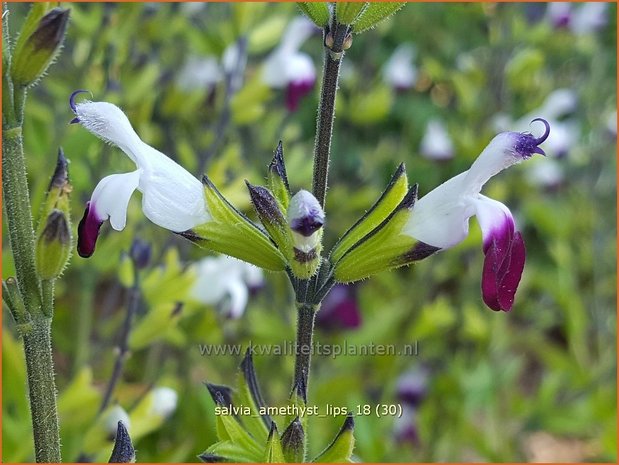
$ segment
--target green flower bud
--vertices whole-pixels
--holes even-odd
[[[353,416],[349,414],[337,435],[331,444],[311,462],[316,463],[341,463],[350,462],[354,445],[354,435],[353,437],[354,423]]]
[[[288,207],[290,196],[290,191],[283,155],[283,151],[282,142],[280,141],[277,147],[273,158],[268,168],[268,182],[271,191],[280,204],[283,211],[285,211]]]
[[[30,33],[29,28],[24,27],[22,34],[26,34],[25,38],[20,37],[13,55],[11,66],[11,76],[15,85],[26,87],[36,82],[45,72],[56,56],[63,42],[69,17],[69,9],[54,8],[42,17],[33,32]]]
[[[36,263],[38,272],[40,277],[45,280],[50,280],[59,277],[67,264],[70,256],[71,246],[71,233],[68,221],[63,211],[58,210],[54,210],[47,218],[45,225],[42,230],[37,239],[36,250]]]
[[[287,463],[303,463],[305,458],[305,436],[303,428],[298,416],[288,426],[282,435],[281,439],[284,456]]]

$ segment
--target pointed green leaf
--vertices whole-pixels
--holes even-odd
[[[350,462],[354,446],[354,437],[353,433],[354,427],[354,423],[353,416],[349,414],[339,432],[331,444],[311,462],[318,463],[337,463]]]
[[[285,258],[266,234],[227,201],[208,178],[204,175],[205,194],[208,210],[213,218],[209,221],[192,229],[179,234],[204,248],[231,256],[271,271],[284,271],[286,264]]]
[[[348,25],[352,25],[362,16],[364,11],[369,4],[370,3],[364,2],[336,2],[335,5],[336,11],[335,15],[338,23]]]
[[[264,455],[264,462],[269,463],[285,463],[284,455],[283,453],[280,439],[275,422],[272,422],[270,431],[268,437]]]
[[[290,190],[283,155],[283,148],[282,143],[280,140],[268,169],[268,181],[271,192],[280,203],[280,207],[281,211],[286,211],[288,208],[290,197]]]
[[[236,442],[230,441],[222,441],[216,443],[210,447],[203,453],[198,456],[203,461],[209,463],[223,462],[246,463],[257,463],[262,461],[262,454],[257,454]]]
[[[360,220],[359,220],[342,236],[331,252],[331,259],[332,263],[337,263],[348,250],[388,217],[403,199],[408,191],[408,182],[405,169],[405,164],[400,164],[382,195]]]
[[[368,7],[364,11],[361,17],[357,20],[353,26],[353,32],[360,33],[372,28],[382,21],[395,13],[404,6],[407,2],[370,2]]]
[[[344,257],[334,266],[334,275],[337,282],[346,283],[358,281],[377,273],[402,266],[428,256],[440,249],[420,242],[402,232],[410,216],[417,194],[417,185],[414,185],[390,216],[361,240],[351,247]]]
[[[301,11],[313,22],[319,27],[324,27],[329,23],[330,15],[326,2],[296,2]]]
[[[258,443],[266,442],[269,431],[269,427],[272,423],[271,418],[267,415],[261,416],[258,410],[266,405],[260,392],[253,364],[251,349],[249,347],[241,364],[241,370],[238,377],[237,405],[249,406],[252,415],[244,415],[241,420],[249,433],[256,439]]]

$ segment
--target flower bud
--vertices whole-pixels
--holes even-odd
[[[285,165],[283,155],[283,151],[282,142],[280,141],[275,151],[274,156],[268,168],[268,180],[270,189],[274,196],[280,203],[283,209],[287,209],[290,198],[290,190]]]
[[[35,30],[23,41],[19,41],[14,52],[11,70],[11,76],[15,85],[26,87],[31,85],[43,75],[59,51],[65,35],[70,9],[54,8],[41,18]]]
[[[289,424],[289,425],[283,433],[281,439],[284,456],[287,463],[303,463],[305,458],[305,436],[303,428],[298,416]]]
[[[122,421],[118,421],[114,447],[108,463],[134,463],[136,458],[135,455],[135,451],[128,432]]]
[[[132,243],[129,254],[134,264],[137,269],[143,269],[147,267],[149,263],[151,255],[151,247],[149,243],[145,241],[140,240],[139,238],[135,238]]]
[[[325,217],[324,211],[316,198],[309,191],[301,190],[291,198],[287,213],[287,218],[292,234],[294,256],[291,262],[292,272],[301,279],[308,279],[315,273],[320,263],[321,242]]]
[[[51,214],[47,217],[45,225],[39,234],[37,239],[36,250],[36,259],[37,269],[40,277],[45,280],[55,279],[61,275],[70,257],[71,243],[71,234],[68,220],[63,212],[59,210],[53,210]]]

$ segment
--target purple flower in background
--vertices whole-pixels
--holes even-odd
[[[317,315],[316,323],[321,328],[327,330],[356,329],[361,325],[362,321],[361,315],[354,287],[349,285],[339,284],[332,288],[325,298]]]
[[[584,35],[593,33],[602,28],[607,24],[608,20],[607,13],[608,3],[604,2],[588,2],[582,3],[554,2],[548,3],[547,16],[550,23],[557,28],[566,28],[577,35]]]
[[[512,307],[516,290],[524,268],[525,248],[521,234],[516,230],[514,220],[508,208],[499,202],[480,194],[481,189],[490,178],[512,165],[529,158],[535,153],[545,155],[539,145],[546,140],[550,132],[550,126],[546,121],[538,118],[533,121],[542,121],[546,129],[539,139],[528,133],[508,132],[498,134],[483,151],[468,170],[447,181],[417,201],[402,232],[434,248],[445,249],[455,246],[467,237],[470,216],[476,216],[482,232],[485,258],[482,277],[482,294],[484,302],[493,310],[509,311]]]
[[[420,442],[419,434],[417,426],[417,416],[416,409],[407,405],[403,405],[401,416],[395,418],[394,423],[393,432],[396,442],[400,444],[409,444],[414,447],[418,446]]]
[[[397,398],[402,402],[412,407],[417,407],[424,399],[427,393],[427,387],[429,375],[427,370],[423,368],[414,368],[400,376],[397,382],[396,388]]]
[[[316,79],[316,72],[314,64],[311,58],[308,54],[298,51],[303,43],[317,30],[313,23],[304,17],[297,17],[290,24],[284,33],[282,40],[273,52],[266,58],[262,72],[263,82],[270,87],[277,89],[286,89],[286,106],[289,111],[295,111],[298,107],[300,100],[313,89]]]

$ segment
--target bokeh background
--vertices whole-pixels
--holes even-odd
[[[527,264],[512,313],[495,313],[484,306],[480,295],[481,235],[473,219],[470,237],[458,246],[408,268],[377,276],[332,296],[320,315],[315,339],[330,344],[417,344],[416,356],[314,357],[309,404],[348,406],[402,403],[404,418],[357,416],[355,457],[362,461],[616,461],[616,6],[557,5],[513,4],[411,4],[373,30],[356,37],[344,60],[337,106],[325,239],[327,250],[378,196],[400,161],[406,161],[410,182],[418,182],[421,195],[468,167],[494,134],[503,129],[526,130],[532,115],[550,118],[557,136],[546,160],[539,156],[492,179],[483,193],[510,206],[527,245]],[[127,157],[73,124],[67,96],[75,89],[88,89],[95,99],[120,104],[143,139],[198,175],[205,171],[235,205],[250,213],[244,179],[259,185],[278,141],[282,139],[292,189],[309,188],[319,83],[291,113],[286,107],[285,89],[271,89],[263,82],[261,66],[279,42],[286,27],[300,13],[295,4],[73,4],[65,46],[59,58],[28,98],[25,119],[25,144],[35,218],[61,147],[70,161],[74,231],[95,185],[103,176],[135,169]],[[151,256],[140,274],[141,301],[130,339],[131,353],[112,401],[129,413],[139,462],[191,461],[216,440],[213,404],[202,382],[234,385],[242,354],[201,356],[199,344],[278,344],[294,339],[295,314],[286,275],[268,274],[251,282],[217,262],[197,264],[207,253],[147,221],[141,212],[139,193],[131,201],[126,229],[118,233],[105,226],[94,256],[85,260],[75,254],[58,286],[53,332],[64,460],[107,460],[112,444],[105,434],[105,417],[97,414],[111,372],[132,281],[129,252],[135,239],[147,244]],[[33,461],[22,348],[9,313],[2,313],[3,461]],[[293,357],[255,356],[255,362],[264,397],[270,405],[285,405],[292,377]],[[310,457],[324,448],[339,428],[343,418],[310,418]],[[404,84],[395,82],[385,70],[394,51],[404,43],[412,47]],[[246,285],[251,294],[245,310],[230,315],[234,296],[225,283],[234,279]],[[176,390],[178,403],[164,411],[153,407],[152,389],[164,386]],[[321,35],[318,30],[299,49],[311,57],[319,78],[322,59]],[[225,50],[239,43],[247,63],[229,73],[222,67]],[[11,35],[19,31],[29,5],[9,4]],[[201,300],[195,282],[207,283],[211,275],[218,297]],[[12,259],[4,239],[2,277],[14,275]]]

